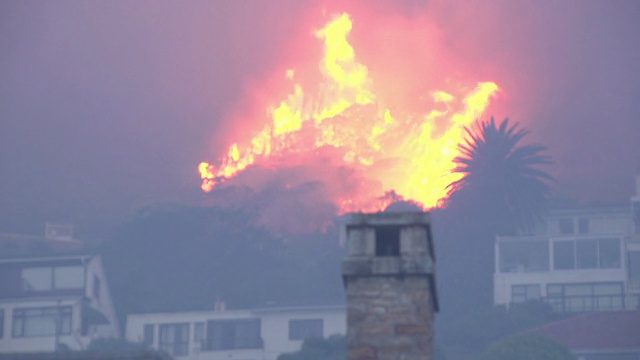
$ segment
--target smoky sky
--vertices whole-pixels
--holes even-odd
[[[196,165],[203,160],[214,160],[226,151],[229,134],[243,127],[232,114],[240,109],[248,89],[257,87],[308,48],[299,45],[299,38],[312,34],[314,14],[339,9],[339,5],[313,1],[255,1],[65,1],[47,2],[3,1],[0,5],[0,225],[7,231],[49,220],[64,221],[90,226],[123,218],[135,207],[166,201],[201,201]],[[640,5],[637,1],[462,1],[366,1],[345,5],[345,10],[354,10],[354,28],[358,23],[358,11],[382,16],[354,32],[354,47],[358,37],[365,38],[368,28],[383,32],[389,18],[433,21],[448,52],[481,80],[497,80],[503,90],[492,112],[497,118],[509,117],[532,130],[531,140],[547,145],[556,163],[550,170],[558,179],[557,191],[584,202],[622,202],[632,194],[634,174],[640,173]]]

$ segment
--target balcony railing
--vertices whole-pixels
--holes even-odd
[[[556,296],[543,298],[543,301],[549,304],[556,312],[578,312],[601,311],[632,310],[640,310],[640,295],[622,294],[616,295],[585,295],[563,296]]]

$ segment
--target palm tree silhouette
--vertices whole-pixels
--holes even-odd
[[[477,220],[486,221],[488,216],[495,227],[496,231],[505,234],[520,230],[530,230],[546,209],[551,193],[550,182],[556,181],[552,176],[538,168],[538,166],[552,164],[551,157],[545,154],[547,147],[540,145],[520,145],[521,140],[531,132],[515,123],[510,126],[509,119],[505,119],[498,126],[493,116],[490,121],[478,122],[475,129],[466,128],[467,136],[463,143],[459,145],[460,155],[454,159],[456,166],[453,171],[462,174],[461,178],[449,185],[449,204],[467,209],[467,213],[480,215]]]

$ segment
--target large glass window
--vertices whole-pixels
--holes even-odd
[[[75,289],[84,287],[84,268],[81,266],[61,266],[53,268],[54,282],[54,287],[57,289]]]
[[[52,267],[40,267],[38,268],[26,268],[22,270],[21,274],[22,280],[23,290],[32,291],[44,291],[53,289],[53,284]]]
[[[554,269],[575,269],[575,241],[555,241],[553,244],[553,249]]]
[[[255,349],[262,348],[262,340],[260,336],[260,319],[248,319],[244,320],[231,320],[207,321],[207,350],[251,349]]]
[[[553,259],[554,269],[558,270],[575,269],[608,269],[621,267],[621,240],[618,238],[591,238],[589,239],[555,240],[553,244]]]
[[[21,270],[22,286],[23,290],[28,291],[47,291],[55,289],[80,289],[84,287],[84,268],[81,266],[57,266],[55,267],[45,267],[25,268]]]
[[[61,307],[22,308],[13,309],[12,337],[31,337],[61,335],[67,335],[71,333],[71,321],[72,311],[71,306],[65,306]]]
[[[165,351],[173,356],[186,356],[189,352],[189,323],[180,323],[178,324],[162,324],[159,328],[159,349]]]
[[[312,337],[323,337],[323,319],[302,319],[298,320],[289,320],[289,340],[303,340]]]
[[[600,268],[608,269],[609,268],[620,268],[622,259],[621,254],[621,243],[620,239],[611,238],[609,239],[598,239],[599,251],[599,264]]]
[[[512,285],[511,292],[512,292],[511,301],[513,303],[520,303],[525,302],[529,300],[535,300],[540,299],[541,295],[541,288],[539,284],[528,284],[524,285]]]
[[[597,248],[598,244],[596,240],[591,239],[587,240],[581,240],[576,242],[576,247],[577,269],[591,269],[598,268],[598,250]]]
[[[499,272],[524,272],[549,271],[549,249],[547,241],[501,241],[499,244]]]

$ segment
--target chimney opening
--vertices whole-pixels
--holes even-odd
[[[385,256],[400,256],[400,227],[396,226],[383,226],[375,228],[375,236],[376,242],[375,244],[376,256],[380,257]]]

